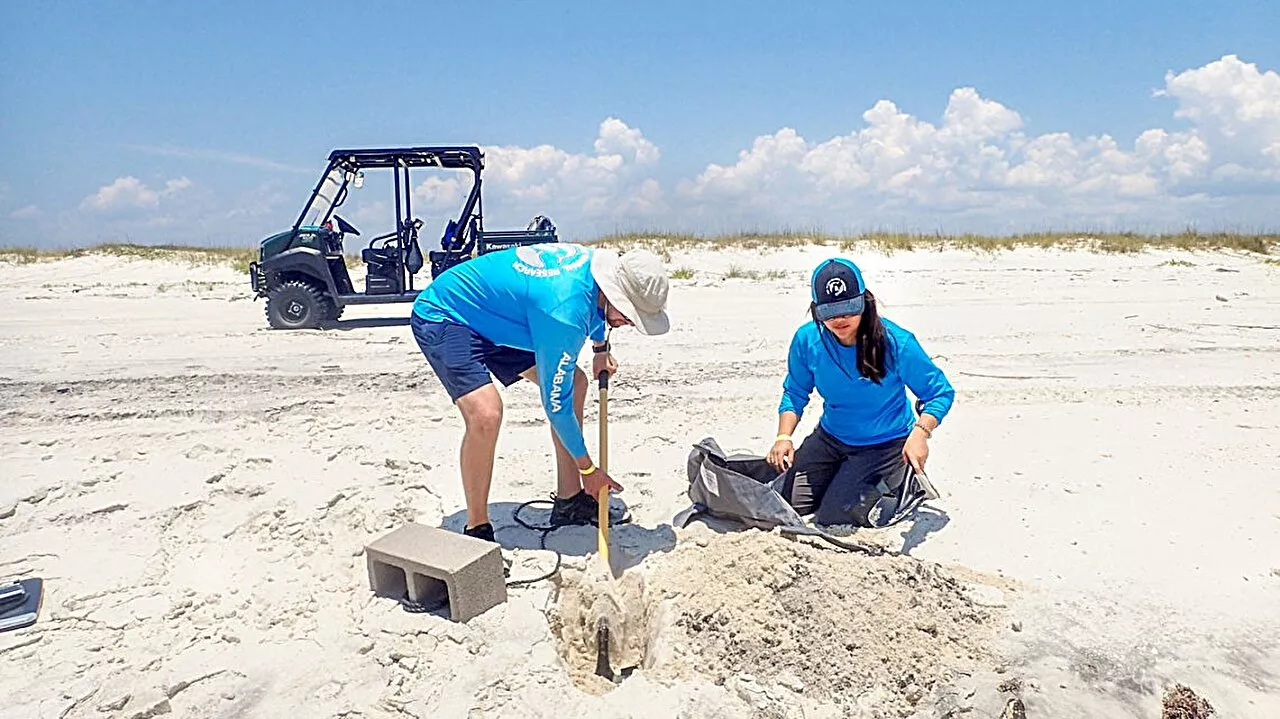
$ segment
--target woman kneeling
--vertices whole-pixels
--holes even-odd
[[[790,470],[784,484],[784,496],[801,515],[813,514],[818,525],[852,524],[865,527],[883,526],[899,509],[896,499],[904,482],[916,482],[907,468],[922,476],[929,451],[927,441],[953,405],[954,391],[946,376],[930,359],[912,333],[878,315],[875,298],[866,288],[858,266],[842,258],[822,262],[812,273],[810,313],[813,321],[798,328],[792,339],[779,411],[778,437],[767,459],[778,470]],[[814,430],[796,450],[791,437],[815,388],[823,399],[824,411]],[[906,388],[919,400],[919,416],[913,411]]]

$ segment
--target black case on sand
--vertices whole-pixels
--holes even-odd
[[[0,632],[19,629],[30,626],[36,622],[42,605],[43,593],[43,581],[39,578],[23,579],[16,583],[21,586],[22,592],[21,599],[15,599],[0,604]]]

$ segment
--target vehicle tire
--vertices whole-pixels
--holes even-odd
[[[284,282],[269,292],[266,304],[266,316],[271,327],[277,329],[293,329],[316,328],[333,314],[333,303],[315,286],[306,282],[297,280],[290,280]]]

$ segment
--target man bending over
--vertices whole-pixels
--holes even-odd
[[[606,340],[605,329],[631,325],[645,335],[661,335],[670,328],[666,308],[669,287],[666,269],[653,253],[641,250],[624,253],[563,243],[546,243],[483,254],[443,272],[417,297],[411,315],[411,328],[422,351],[462,415],[466,427],[459,456],[467,510],[466,535],[494,542],[494,533],[488,517],[488,499],[503,403],[490,375],[507,387],[524,378],[537,383],[552,432],[558,475],[551,525],[588,524],[596,519],[601,488],[623,489],[603,470],[596,467],[587,451],[582,432],[583,413],[589,380],[575,362],[588,336],[594,346],[593,376],[617,370]]]

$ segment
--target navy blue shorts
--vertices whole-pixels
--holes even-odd
[[[537,365],[534,352],[496,345],[466,326],[450,322],[440,323],[426,321],[411,312],[411,329],[420,348],[453,401],[491,382],[490,374],[506,387],[521,379],[521,374]]]
[[[876,526],[872,514],[886,509],[880,485],[896,492],[906,477],[907,465],[901,453],[907,437],[886,441],[875,445],[849,446],[833,436],[819,424],[796,450],[793,467],[784,481],[783,495],[801,516],[814,513],[814,524],[825,525],[851,524],[864,527]]]

